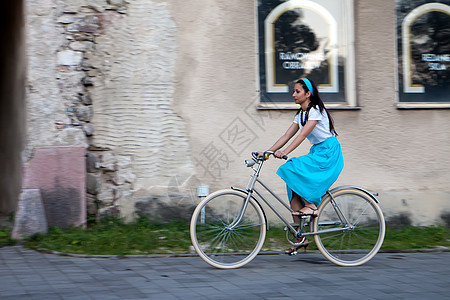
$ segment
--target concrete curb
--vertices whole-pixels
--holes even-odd
[[[43,248],[32,250],[36,251],[55,255],[82,258],[93,258],[114,259],[137,258],[165,258],[174,257],[172,258],[181,257],[196,257],[199,255],[195,253],[187,254],[156,254],[134,255],[100,255],[78,254],[62,252],[52,250]],[[382,249],[377,253],[427,253],[446,252],[450,252],[450,248],[442,247],[441,248],[425,249]],[[261,252],[257,255],[286,255],[281,251],[279,252],[274,251],[270,252]],[[302,252],[302,254],[320,254],[320,250],[310,250],[306,252]]]

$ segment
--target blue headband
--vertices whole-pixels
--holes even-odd
[[[313,88],[311,82],[308,80],[310,79],[304,78],[302,80],[306,85],[311,93],[312,96],[313,94]]]

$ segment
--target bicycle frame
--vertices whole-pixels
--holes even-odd
[[[246,160],[247,167],[251,167],[253,172],[245,189],[233,187],[213,193],[199,203],[193,213],[190,225],[191,240],[196,251],[203,260],[214,267],[225,269],[231,269],[241,267],[256,257],[264,245],[267,230],[269,229],[265,205],[286,225],[286,238],[295,251],[286,254],[295,255],[298,247],[306,247],[309,242],[305,238],[312,235],[318,249],[328,260],[340,266],[358,266],[370,260],[379,250],[383,242],[385,234],[385,224],[383,214],[374,195],[361,188],[352,186],[341,186],[328,190],[322,197],[322,202],[318,208],[318,216],[302,216],[289,222],[285,211],[281,214],[279,205],[270,198],[275,198],[289,213],[293,212],[288,202],[283,200],[268,186],[259,177],[263,164],[273,152],[265,152],[263,158],[256,153],[252,153],[254,160]],[[209,213],[207,222],[205,213]],[[347,251],[354,249],[358,251]]]
[[[297,237],[302,237],[312,235],[316,235],[324,233],[337,232],[345,230],[352,230],[353,227],[339,208],[334,199],[331,192],[343,187],[336,188],[326,193],[331,199],[332,205],[337,215],[340,220],[340,224],[346,224],[340,228],[328,229],[305,233],[301,232],[301,226],[298,231],[293,227],[289,221],[285,219],[269,200],[267,199],[255,188],[255,184],[258,183],[280,203],[292,213],[293,211],[288,204],[284,201],[263,182],[259,177],[263,164],[266,159],[259,159],[249,166],[249,162],[247,161],[247,166],[252,168],[254,172],[250,179],[246,189],[242,189],[234,187],[230,187],[234,190],[240,191],[248,195],[247,196],[240,210],[238,218],[227,227],[227,229],[232,230],[241,221],[249,202],[250,198],[252,198],[256,201],[263,211],[266,220],[267,230],[269,229],[267,217],[264,207],[261,204],[257,197],[253,196],[253,192],[268,206],[289,229]],[[353,187],[364,191],[378,202],[374,196],[368,192],[358,187]],[[253,168],[253,164],[258,164],[257,169]],[[266,157],[266,151],[263,156]],[[308,218],[307,216],[302,218]],[[332,223],[337,225],[336,223]]]

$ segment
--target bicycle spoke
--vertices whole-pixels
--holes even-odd
[[[367,209],[369,209],[370,204],[367,204],[366,207],[363,212],[359,215],[357,219],[354,223],[355,224],[351,224],[354,226],[359,224],[359,219],[362,218],[360,217],[364,215]]]

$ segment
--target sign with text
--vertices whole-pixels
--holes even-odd
[[[261,93],[260,108],[289,108],[289,105],[295,106],[292,101],[291,92],[294,84],[299,78],[307,77],[313,80],[318,87],[324,102],[347,106],[355,101],[351,92],[354,88],[353,56],[349,54],[350,47],[353,38],[351,26],[353,26],[352,1],[348,0],[258,0],[258,7],[260,89]]]
[[[399,102],[428,103],[435,103],[450,102],[450,0],[427,1],[423,0],[396,0],[398,60],[399,76]]]

